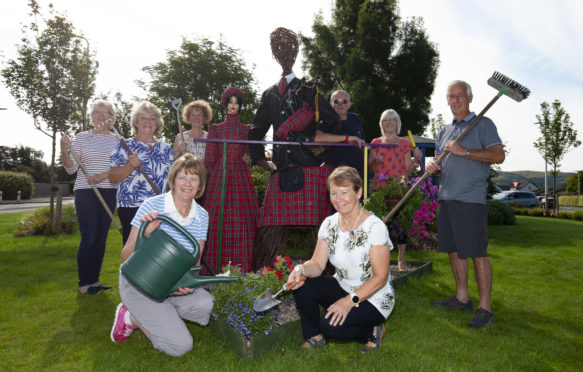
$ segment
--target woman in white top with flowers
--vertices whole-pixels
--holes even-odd
[[[362,207],[359,201],[362,191],[362,181],[358,173],[354,168],[343,166],[334,170],[327,180],[331,203],[338,212],[323,221],[319,230],[317,243],[313,257],[302,265],[296,265],[287,282],[299,282],[292,287],[301,318],[303,334],[306,341],[302,346],[306,348],[314,348],[328,344],[326,339],[334,339],[342,341],[358,341],[365,344],[359,351],[363,353],[378,349],[386,332],[384,322],[392,311],[394,304],[394,292],[390,282],[389,262],[392,246],[386,225],[377,217]],[[335,267],[336,273],[333,277],[322,274],[328,261]],[[320,316],[320,306],[327,311],[324,316]]]

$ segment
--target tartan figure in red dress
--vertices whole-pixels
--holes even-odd
[[[228,143],[226,154],[226,168],[225,183],[221,257],[220,268],[230,263],[241,267],[242,272],[248,272],[252,270],[252,252],[258,219],[258,207],[257,198],[250,171],[247,157],[248,148],[246,144]],[[206,147],[205,164],[209,174],[208,183],[203,205],[209,214],[209,228],[204,254],[209,265],[214,271],[217,267],[219,252],[220,209],[223,168],[223,143],[209,142]],[[236,88],[228,88],[221,97],[222,103],[227,109],[226,120],[222,123],[212,125],[209,130],[208,138],[214,138],[236,140],[247,139],[250,125],[241,123],[239,119],[239,112],[243,103],[244,93]],[[208,270],[203,272],[208,275]]]
[[[326,182],[332,167],[320,162],[306,146],[282,145],[273,145],[273,162],[266,160],[264,145],[249,145],[251,158],[254,163],[272,172],[266,192],[255,240],[253,264],[255,270],[272,263],[277,255],[282,255],[285,248],[288,227],[318,227],[325,217],[331,214]],[[270,36],[273,56],[282,67],[283,72],[280,82],[266,90],[263,94],[249,134],[249,140],[262,140],[272,125],[275,141],[312,142],[317,125],[315,121],[317,114],[335,125],[340,125],[340,119],[325,98],[317,92],[316,87],[296,78],[291,69],[297,56],[298,46],[297,36],[293,31],[283,28],[277,28]]]

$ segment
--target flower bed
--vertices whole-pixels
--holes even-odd
[[[273,269],[263,268],[258,275],[253,274],[241,275],[241,281],[227,285],[219,284],[212,290],[215,297],[215,312],[208,325],[222,344],[244,359],[255,359],[260,357],[276,348],[280,348],[285,353],[285,344],[299,345],[302,339],[301,325],[293,297],[287,292],[280,305],[265,314],[263,320],[257,320],[257,314],[251,309],[255,297],[251,298],[247,295],[250,284],[240,288],[237,283],[246,281],[255,282],[264,280],[268,282],[277,277],[278,284],[275,290],[279,290],[287,278],[287,274],[293,267],[289,258],[285,257],[277,260]],[[405,272],[398,272],[395,261],[391,265],[392,284],[395,288],[405,284],[409,279],[432,271],[432,262],[408,261],[409,269]],[[237,269],[230,267],[225,267],[232,274]],[[280,270],[283,279],[280,279],[276,270]],[[227,291],[226,287],[230,285],[231,289]],[[269,319],[270,323],[264,322],[265,319]],[[247,332],[255,329],[255,333]],[[260,290],[257,296],[264,291]]]

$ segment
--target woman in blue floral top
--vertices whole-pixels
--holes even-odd
[[[123,245],[127,242],[131,228],[131,221],[144,200],[158,194],[147,181],[142,171],[138,168],[140,164],[160,192],[165,192],[169,170],[174,160],[172,147],[167,143],[158,140],[154,137],[161,133],[163,122],[160,109],[148,101],[142,101],[134,109],[131,120],[132,130],[134,137],[126,140],[129,147],[134,154],[130,156],[120,142],[114,149],[111,156],[109,179],[112,183],[118,183],[117,198],[118,214],[122,224],[123,236]]]
[[[376,216],[362,207],[359,201],[362,191],[362,181],[356,169],[343,166],[334,170],[328,179],[328,187],[330,194],[330,200],[337,212],[323,221],[319,230],[317,244],[312,258],[301,265],[296,265],[287,282],[298,282],[292,288],[300,312],[303,334],[306,341],[301,347],[314,348],[328,344],[326,339],[334,339],[342,341],[357,341],[365,344],[359,351],[363,353],[378,349],[386,332],[384,323],[394,308],[394,292],[390,282],[389,262],[392,246],[386,225]],[[328,261],[335,267],[336,273],[333,277],[322,274]],[[324,316],[320,316],[320,306],[327,311]]]

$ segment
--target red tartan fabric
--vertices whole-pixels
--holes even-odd
[[[227,154],[223,227],[223,239],[221,259],[221,267],[225,265],[230,261],[235,265],[240,265],[243,272],[248,272],[252,270],[252,250],[259,214],[257,199],[249,167],[242,159],[243,155],[249,151],[246,144],[227,144]],[[206,147],[205,162],[209,175],[203,206],[209,214],[209,226],[207,240],[204,250],[204,256],[211,267],[216,270],[218,259],[218,244],[220,223],[220,205],[222,178],[222,165],[223,143],[208,143]],[[207,138],[236,139],[248,139],[249,126],[240,122],[237,115],[228,115],[225,122],[211,126]],[[202,274],[209,274],[205,269]]]
[[[285,76],[281,78],[277,85],[278,93],[279,91],[280,96],[283,96],[284,91],[288,84],[286,77]]]
[[[296,192],[284,192],[280,190],[279,183],[279,173],[274,174],[270,178],[262,209],[262,213],[259,226],[281,225],[288,226],[308,225],[315,226],[319,226],[324,219],[330,214],[330,207],[329,198],[326,185],[327,178],[331,171],[329,166],[321,167],[302,167],[305,181],[304,189]]]
[[[297,110],[283,122],[276,132],[276,136],[281,137],[279,138],[287,139],[288,133],[292,131],[301,131],[307,128],[309,124],[311,124],[314,118],[314,111],[309,106],[306,102],[303,102],[303,107]]]

